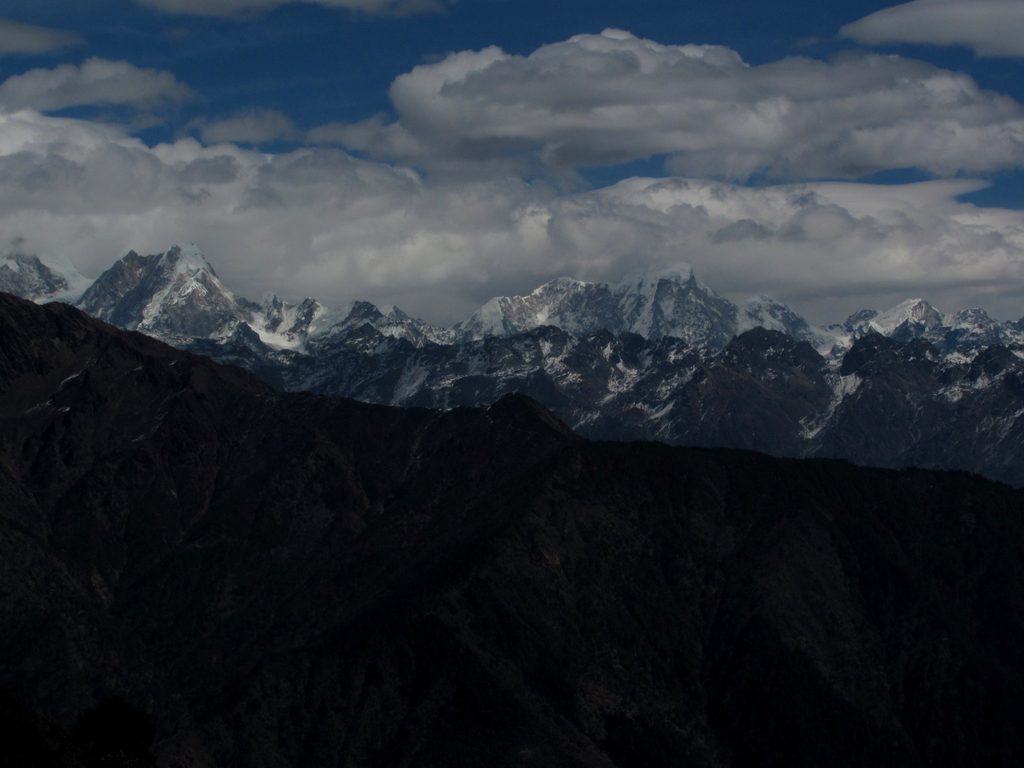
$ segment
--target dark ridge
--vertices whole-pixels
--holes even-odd
[[[0,685],[11,689],[18,721],[39,732],[44,748],[86,728],[110,734],[109,722],[126,722],[133,759],[144,760],[149,722],[156,728],[152,749],[160,766],[647,766],[983,766],[1024,764],[1024,500],[1023,492],[961,473],[864,469],[840,461],[776,459],[748,452],[585,441],[525,397],[507,397],[489,408],[397,409],[317,396],[277,394],[248,375],[115,329],[68,308],[0,297]]]

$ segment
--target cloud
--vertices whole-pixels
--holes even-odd
[[[193,95],[190,88],[177,80],[171,72],[139,68],[125,61],[113,61],[94,57],[86,60],[79,66],[64,64],[51,69],[35,69],[9,78],[0,85],[0,109],[11,111],[28,108],[44,111],[55,111],[67,108],[88,105],[130,106],[140,108],[151,108],[184,100]]]
[[[219,17],[235,17],[258,14],[287,4],[300,2],[368,14],[403,15],[439,11],[453,0],[136,0],[137,3],[167,13]]]
[[[985,57],[1024,57],[1024,4],[1017,0],[917,0],[879,11],[843,27],[840,34],[866,44],[904,43],[965,46]]]
[[[329,134],[354,149],[429,166],[445,163],[479,164],[507,162],[559,169],[616,164],[666,154],[675,173],[726,179],[860,177],[885,169],[913,166],[941,175],[1019,167],[1024,161],[1024,107],[1011,98],[983,90],[968,76],[895,56],[848,54],[829,62],[797,57],[752,67],[734,51],[718,46],[664,45],[613,29],[598,35],[580,35],[563,42],[543,46],[527,56],[513,56],[493,47],[479,51],[453,53],[438,62],[417,67],[393,81],[389,94],[399,119],[389,124],[377,119],[347,126],[331,125]]]
[[[191,137],[151,147],[110,127],[27,111],[0,115],[0,230],[39,252],[67,255],[84,274],[94,276],[130,248],[155,253],[177,239],[200,242],[226,282],[241,294],[256,297],[271,289],[294,299],[310,294],[334,305],[357,298],[395,304],[440,323],[458,320],[493,295],[527,291],[556,275],[613,280],[639,268],[669,268],[681,262],[692,263],[706,283],[737,298],[761,292],[777,296],[820,321],[836,321],[860,306],[886,306],[920,293],[950,310],[980,303],[1003,317],[1018,317],[1024,276],[1024,212],[975,208],[956,199],[984,184],[966,179],[899,186],[840,183],[795,184],[753,188],[706,180],[633,178],[604,189],[567,194],[545,184],[508,176],[450,181],[424,176],[407,168],[359,159],[335,148],[304,148],[274,155],[227,143],[205,146]]]
[[[84,40],[75,33],[63,30],[31,25],[0,17],[0,54],[38,54],[82,44]]]
[[[263,144],[282,139],[289,139],[297,137],[298,133],[294,124],[289,117],[278,111],[266,109],[252,109],[229,117],[215,121],[197,124],[202,141],[207,144],[231,142],[256,145]]]

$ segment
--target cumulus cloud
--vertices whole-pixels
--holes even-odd
[[[283,5],[299,2],[369,14],[403,15],[426,12],[435,12],[450,4],[451,0],[135,0],[138,4],[150,7],[166,13],[221,17],[236,17],[261,13]]]
[[[0,18],[0,54],[38,54],[84,43],[83,39],[75,33],[63,30],[26,24],[5,18]]]
[[[450,54],[439,62],[419,66],[395,79],[389,94],[399,119],[391,124],[377,119],[349,126],[331,125],[329,135],[354,149],[428,165],[454,159],[476,163],[501,160],[534,161],[550,168],[608,165],[659,155],[670,156],[670,169],[682,174],[741,180],[757,175],[778,179],[820,177],[855,178],[893,167],[916,167],[941,175],[1019,167],[1024,161],[1024,107],[1011,98],[983,90],[968,76],[895,56],[848,53],[829,62],[797,57],[752,67],[737,52],[719,46],[663,45],[615,29],[596,35],[580,35],[563,42],[543,46],[527,56],[512,56],[497,48]]]
[[[841,34],[866,44],[905,43],[964,46],[972,49],[980,56],[1024,57],[1024,4],[1017,0],[917,0],[879,11],[843,27]]]
[[[130,248],[153,253],[180,239],[199,241],[227,283],[243,295],[258,296],[270,289],[295,299],[309,294],[335,305],[358,297],[395,304],[440,323],[458,320],[492,295],[526,291],[557,275],[613,280],[639,268],[668,268],[690,262],[707,283],[736,298],[763,292],[777,296],[819,321],[836,320],[860,306],[887,306],[907,296],[923,294],[948,310],[981,303],[1002,317],[1019,317],[1024,272],[1024,212],[975,208],[956,199],[981,184],[961,179],[895,187],[836,182],[755,188],[683,178],[626,180],[605,189],[570,194],[510,176],[452,182],[426,177],[407,168],[359,159],[334,148],[304,148],[281,154],[257,152],[227,142],[207,147],[191,137],[152,147],[109,127],[25,111],[0,115],[0,230],[39,252],[69,256],[83,273],[94,276]]]
[[[298,133],[294,124],[288,116],[276,110],[262,109],[251,109],[223,119],[196,124],[203,142],[209,144],[227,142],[258,145],[282,139],[289,139],[297,137]]]
[[[170,103],[179,102],[191,96],[192,92],[170,72],[137,67],[125,61],[115,61],[94,57],[88,59],[79,66],[64,64],[51,69],[40,68],[10,77],[0,85],[0,109],[11,111],[27,108],[43,111],[53,111],[85,105],[106,105],[151,108]]]

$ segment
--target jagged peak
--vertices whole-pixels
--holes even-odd
[[[921,298],[910,298],[887,310],[882,311],[870,321],[878,330],[889,332],[906,322],[918,323],[930,328],[942,324],[943,316],[933,305]]]
[[[916,297],[907,299],[885,310],[863,309],[851,314],[844,325],[852,330],[872,330],[886,335],[890,334],[905,323],[922,325],[929,330],[943,325],[946,321],[945,316],[925,299]]]
[[[212,266],[199,246],[194,243],[178,242],[173,244],[161,255],[160,260],[172,264],[176,272],[185,273],[209,272],[213,277],[218,277]]]
[[[955,312],[950,319],[952,326],[991,326],[999,324],[982,308],[978,307],[972,307]]]

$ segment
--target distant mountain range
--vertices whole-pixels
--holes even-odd
[[[691,269],[662,274],[641,274],[615,284],[556,279],[525,296],[497,297],[451,328],[435,328],[398,310],[360,301],[332,310],[309,298],[294,305],[272,295],[257,303],[231,293],[196,246],[176,245],[164,253],[144,256],[131,251],[84,290],[76,304],[91,315],[221,361],[240,365],[278,388],[346,396],[374,403],[448,408],[489,404],[514,391],[532,396],[582,435],[620,440],[655,439],[675,444],[742,448],[789,456],[843,457],[863,464],[963,469],[1024,485],[1024,322],[997,322],[979,308],[945,315],[920,298],[908,300],[886,311],[861,310],[840,324],[818,329],[782,303],[761,296],[738,306],[699,281]],[[0,288],[37,300],[64,295],[74,282],[31,256],[4,257],[15,267],[0,267]]]
[[[399,409],[307,394],[277,392],[246,373],[107,325],[61,303],[39,306],[3,294],[0,303],[0,731],[8,766],[81,766],[70,751],[94,755],[86,766],[518,768],[824,766],[1014,766],[1023,764],[1024,492],[960,473],[863,469],[844,462],[784,460],[747,452],[586,441],[528,398],[510,395],[485,408]],[[735,378],[706,373],[741,400],[776,377],[807,400],[815,389],[795,372],[817,360],[811,347],[769,330],[744,332],[718,355]],[[845,357],[867,389],[876,367],[924,377],[929,345],[869,336]],[[696,350],[673,338],[650,343],[632,334],[577,337],[545,327],[528,343],[594,347]],[[977,374],[991,378],[999,359],[989,352]],[[77,722],[70,745],[58,725]]]

